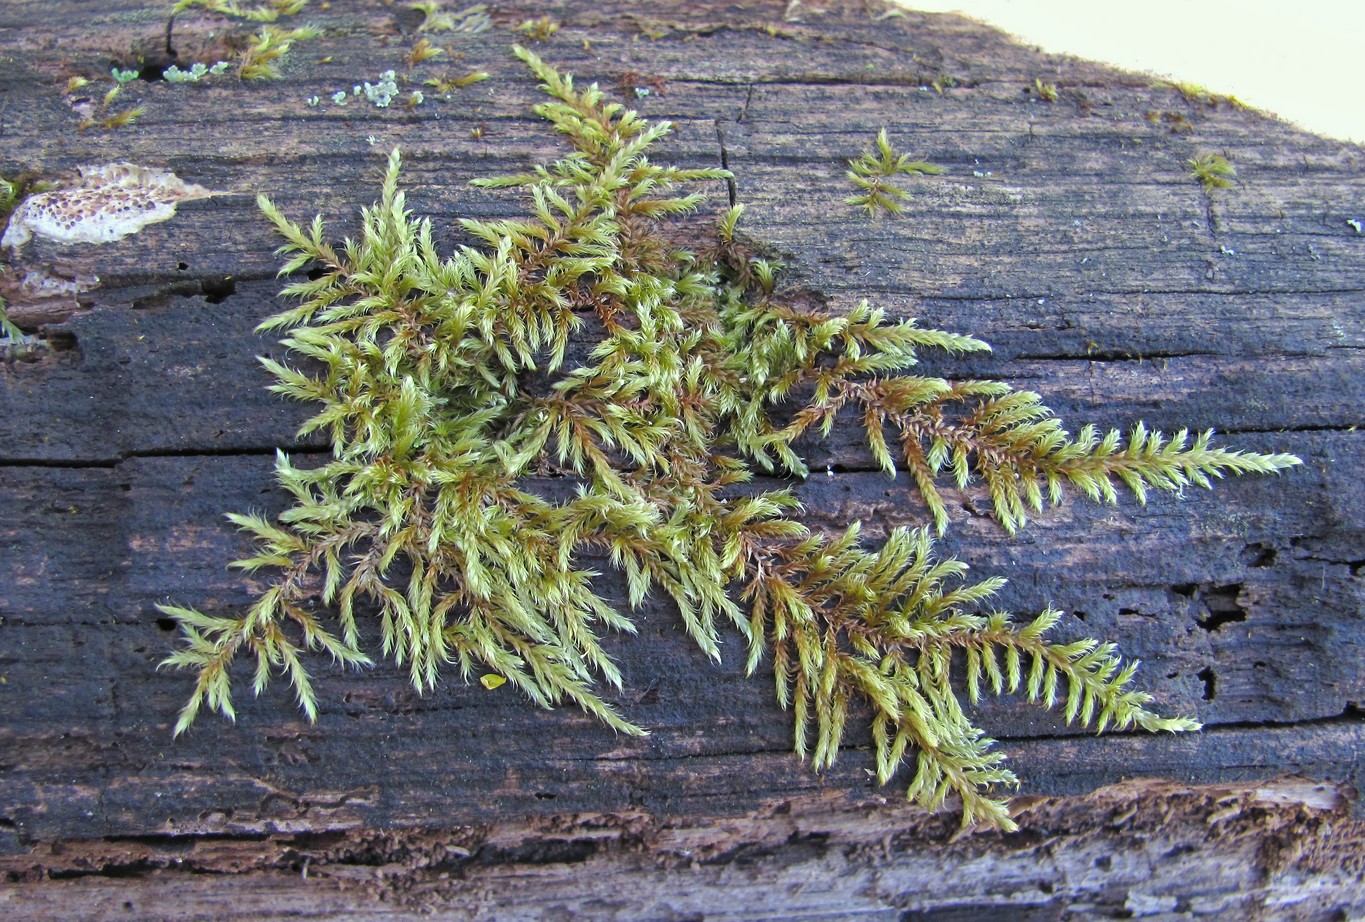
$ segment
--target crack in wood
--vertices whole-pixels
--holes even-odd
[[[726,170],[730,170],[729,156],[723,128],[720,120],[715,120],[714,125],[720,152],[720,160],[722,168]],[[725,180],[728,194],[728,201],[731,208],[735,207],[738,198],[737,183],[735,176],[732,172]]]

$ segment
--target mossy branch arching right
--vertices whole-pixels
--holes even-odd
[[[229,665],[239,653],[255,659],[255,691],[282,671],[311,719],[317,706],[302,654],[321,649],[343,664],[366,665],[358,607],[377,609],[382,653],[408,666],[414,687],[431,689],[444,666],[495,671],[546,708],[568,700],[622,733],[644,733],[598,693],[622,678],[599,641],[604,629],[634,631],[632,618],[597,595],[584,553],[604,554],[625,575],[631,609],[658,590],[675,602],[690,635],[714,658],[723,626],[746,638],[750,671],[772,656],[779,701],[796,715],[796,749],[821,769],[834,761],[853,699],[871,704],[878,776],[885,783],[907,758],[915,763],[908,796],[931,808],[956,795],[965,820],[1013,826],[1000,791],[1017,780],[964,709],[952,682],[961,675],[969,697],[1021,691],[1047,708],[1064,701],[1066,719],[1098,729],[1193,730],[1193,720],[1158,716],[1111,644],[1046,640],[1060,613],[1049,610],[1020,624],[983,607],[1004,580],[964,583],[965,565],[934,557],[932,535],[951,524],[935,484],[945,477],[965,488],[984,483],[999,522],[1011,533],[1070,486],[1096,501],[1116,502],[1118,489],[1176,491],[1230,473],[1274,473],[1299,459],[1213,448],[1208,434],[1164,436],[1138,425],[1128,439],[1086,427],[1072,438],[1035,395],[992,381],[954,381],[912,374],[920,349],[965,353],[989,348],[978,339],[890,320],[866,303],[843,316],[796,306],[777,289],[774,265],[747,253],[734,234],[740,207],[723,214],[714,242],[681,250],[660,228],[697,208],[702,196],[674,192],[679,185],[727,178],[726,171],[659,166],[647,154],[671,126],[650,123],[516,48],[550,98],[535,109],[573,145],[570,154],[528,173],[476,183],[522,191],[531,207],[527,219],[461,224],[483,246],[438,255],[428,221],[413,221],[399,187],[400,156],[392,154],[378,203],[363,212],[361,233],[339,250],[328,244],[322,218],[297,226],[262,196],[260,207],[284,238],[282,276],[313,266],[312,279],[293,278],[282,294],[300,303],[261,324],[319,370],[312,374],[266,359],[276,391],[319,407],[302,431],[329,435],[333,460],[308,470],[279,455],[276,478],[295,502],[278,520],[232,515],[257,541],[257,553],[236,566],[278,574],[246,613],[212,615],[168,605],[186,640],[164,663],[196,672],[199,681],[175,729],[183,733],[205,704],[233,717]],[[800,436],[851,414],[864,426],[872,452],[889,474],[905,467],[933,515],[923,528],[894,530],[881,547],[863,547],[856,522],[841,535],[811,534],[790,491],[745,487],[759,470],[804,474]],[[557,503],[527,490],[524,480],[547,458],[579,481],[575,496]],[[316,573],[337,624],[326,625],[305,605]],[[581,365],[567,363],[570,338],[591,332],[598,340]]]

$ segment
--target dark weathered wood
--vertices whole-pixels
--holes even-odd
[[[693,919],[1055,920],[1064,918],[1211,917],[1327,918],[1336,911],[1360,912],[1362,895],[1351,862],[1361,846],[1359,831],[1342,836],[1340,796],[1330,788],[1286,781],[1242,789],[1147,783],[1107,788],[1067,801],[1039,800],[1020,812],[1029,834],[1009,837],[979,833],[949,842],[951,824],[893,804],[852,808],[835,796],[801,797],[742,820],[703,817],[666,820],[638,807],[558,819],[520,819],[488,826],[405,831],[108,840],[41,849],[33,859],[59,879],[23,891],[34,915],[101,921],[109,918],[358,919],[384,915],[475,920],[570,919],[672,920]]]
[[[430,909],[457,918],[831,918],[1352,917],[1361,913],[1361,820],[1362,595],[1365,238],[1348,225],[1361,196],[1360,148],[1312,137],[1255,113],[1192,105],[1139,77],[1030,51],[956,17],[885,18],[855,2],[784,19],[785,4],[503,6],[490,33],[443,43],[464,57],[419,66],[413,77],[480,68],[494,79],[413,111],[306,104],[396,67],[416,39],[404,7],[335,1],[307,17],[327,32],[299,49],[279,82],[131,85],[147,115],[118,131],[82,131],[62,92],[67,79],[165,53],[163,4],[49,1],[0,7],[0,175],[54,175],[117,159],[163,168],[220,193],[117,243],[82,247],[38,242],[0,259],[12,317],[45,336],[50,349],[0,363],[0,867],[0,910],[17,917],[352,918]],[[385,153],[403,146],[412,207],[433,219],[443,246],[461,242],[455,217],[515,214],[515,198],[468,189],[468,178],[525,168],[560,149],[529,111],[537,92],[506,50],[518,22],[547,12],[563,24],[542,54],[582,78],[612,85],[630,70],[665,87],[630,104],[678,124],[662,157],[732,170],[749,240],[785,261],[788,281],[839,307],[866,297],[894,313],[990,340],[995,352],[966,361],[925,357],[933,373],[998,377],[1037,391],[1072,425],[1218,428],[1231,447],[1300,453],[1302,469],[1112,509],[1070,501],[1010,539],[979,513],[980,495],[952,496],[955,524],[943,546],[981,573],[1009,576],[1001,605],[1025,613],[1049,603],[1069,611],[1062,632],[1118,640],[1164,708],[1204,720],[1200,735],[1091,737],[1015,700],[984,703],[980,713],[1024,780],[1020,834],[953,836],[954,820],[908,808],[870,779],[866,731],[853,730],[837,768],[816,777],[790,755],[790,718],[772,702],[770,673],[745,679],[737,641],[709,664],[661,604],[639,612],[640,635],[611,641],[627,680],[618,705],[654,735],[623,740],[573,711],[540,712],[513,693],[453,681],[420,698],[392,666],[352,675],[318,664],[322,719],[308,726],[280,688],[241,704],[237,727],[207,718],[184,740],[168,736],[188,679],[155,669],[175,638],[153,606],[168,599],[212,609],[245,604],[253,584],[223,565],[247,550],[222,513],[284,507],[269,478],[276,446],[307,455],[323,447],[293,435],[308,409],[271,396],[254,356],[282,351],[252,328],[277,308],[273,237],[254,209],[260,190],[297,218],[325,211],[339,237],[373,198]],[[837,530],[860,518],[870,539],[924,517],[905,481],[887,481],[848,431],[807,445],[815,476],[797,488],[815,526]],[[949,167],[948,175],[914,182],[906,215],[873,223],[845,205],[844,165],[885,125],[899,145]],[[1224,150],[1237,167],[1239,187],[1209,199],[1186,174],[1185,159]],[[187,15],[175,28],[179,48],[208,46],[213,17]],[[79,280],[81,294],[34,298],[32,279]],[[1144,116],[1169,110],[1189,118],[1191,133],[1173,134]],[[1056,104],[1030,97],[1035,76],[1059,85]]]

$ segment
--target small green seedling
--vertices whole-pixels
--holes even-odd
[[[1040,78],[1035,78],[1034,83],[1034,91],[1038,98],[1048,102],[1055,102],[1059,97],[1058,91],[1055,84],[1045,82]]]

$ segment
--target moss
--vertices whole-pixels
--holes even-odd
[[[233,718],[231,664],[240,656],[253,663],[256,692],[282,673],[311,720],[319,706],[304,658],[316,650],[345,665],[368,665],[361,632],[378,629],[382,654],[407,667],[414,687],[429,690],[449,667],[492,688],[504,680],[543,707],[570,702],[623,734],[645,733],[602,694],[624,681],[601,635],[635,629],[634,611],[653,593],[671,599],[688,634],[714,660],[724,632],[747,644],[749,673],[771,661],[777,700],[794,714],[796,751],[820,769],[834,763],[856,704],[869,711],[877,778],[884,783],[908,765],[907,796],[931,809],[956,796],[965,821],[1013,827],[1003,793],[1017,781],[968,711],[981,695],[1020,694],[1086,728],[1196,729],[1194,720],[1160,715],[1133,682],[1136,667],[1107,642],[1049,638],[1062,613],[1049,609],[1018,620],[989,606],[1003,578],[967,581],[965,564],[936,555],[934,538],[952,525],[939,484],[977,491],[1009,534],[1069,490],[1099,502],[1205,486],[1222,475],[1277,472],[1300,462],[1290,455],[1245,453],[1213,446],[1210,434],[1065,430],[1038,396],[995,381],[953,380],[916,374],[919,353],[974,354],[990,347],[974,337],[890,319],[866,303],[833,315],[782,289],[781,266],[746,249],[737,229],[742,207],[719,214],[714,236],[695,246],[680,244],[681,222],[703,199],[678,187],[731,178],[727,170],[685,170],[652,161],[651,148],[671,127],[648,121],[517,49],[550,98],[535,108],[573,148],[552,164],[474,185],[519,192],[529,211],[523,219],[460,222],[478,245],[438,254],[430,222],[413,220],[400,187],[401,157],[392,154],[379,197],[343,248],[331,245],[322,218],[298,225],[262,196],[261,209],[282,237],[290,308],[264,322],[307,366],[264,360],[279,393],[315,406],[299,435],[326,434],[333,459],[306,469],[280,453],[275,476],[294,504],[278,518],[229,516],[257,545],[236,567],[269,576],[255,602],[241,613],[162,606],[182,627],[184,644],[164,661],[197,677],[176,729],[185,732],[205,706]],[[838,535],[810,531],[789,488],[758,489],[757,475],[806,476],[802,437],[852,419],[888,475],[904,474],[930,510],[921,528],[899,528],[871,547],[855,522]],[[595,567],[606,561],[624,576],[627,605],[613,606],[595,587]],[[552,467],[575,488],[555,501],[532,489],[535,474]],[[884,135],[872,162],[904,172]]]
[[[1206,192],[1232,188],[1236,177],[1235,169],[1225,156],[1214,154],[1201,154],[1187,161],[1190,176],[1198,181]]]

